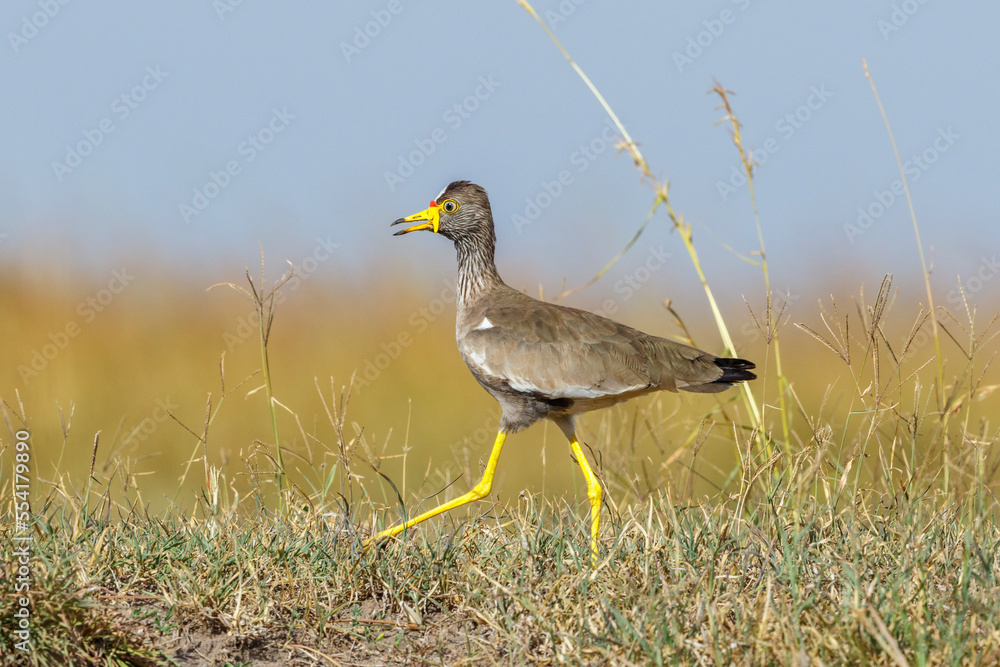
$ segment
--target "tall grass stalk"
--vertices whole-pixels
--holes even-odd
[[[206,413],[201,435],[196,432],[171,411],[166,410],[167,416],[195,438],[195,444],[186,462],[184,470],[180,477],[178,486],[172,499],[173,504],[177,502],[178,496],[183,488],[191,467],[198,459],[197,455],[200,448],[202,453],[201,458],[204,470],[206,488],[212,488],[212,468],[209,457],[208,438],[209,430],[221,411],[227,397],[260,372],[258,369],[227,391],[225,369],[225,350],[220,355],[219,369],[220,379],[220,399],[213,404],[212,393],[208,393],[206,400]],[[212,505],[207,508],[213,513],[218,511],[221,507]],[[132,435],[141,431],[141,424],[133,430]]]
[[[919,228],[905,171],[889,120],[866,62],[863,58],[862,63],[865,75],[870,85],[888,134],[903,186],[916,240],[928,302],[937,364],[937,392],[938,403],[945,416],[941,424],[941,433],[946,433],[950,407],[944,397],[944,372],[937,318],[930,281],[930,271],[928,267],[920,235]],[[944,488],[947,493],[950,479],[949,448],[946,444],[942,449],[944,464]]]
[[[245,277],[250,286],[249,290],[233,283],[223,283],[212,287],[225,285],[246,296],[254,305],[258,326],[258,333],[261,355],[261,370],[264,382],[262,386],[247,393],[248,397],[262,388],[265,390],[274,439],[275,455],[274,461],[276,466],[275,477],[279,499],[279,515],[284,511],[285,477],[286,473],[276,414],[276,405],[281,405],[274,396],[268,353],[268,344],[277,303],[276,299],[280,289],[294,276],[294,266],[289,262],[291,271],[267,292],[264,287],[264,253],[261,247],[261,269],[259,285],[255,284],[247,268]]]
[[[889,120],[868,67],[866,60],[862,60],[865,75],[869,82],[878,107],[886,128],[903,185],[919,254],[924,282],[930,311],[932,315],[931,321],[936,354],[939,386],[938,391],[943,391],[943,360],[941,354],[940,340],[930,280],[930,274],[921,240],[919,228],[905,171]]]
[[[720,97],[726,114],[721,122],[729,121],[732,128],[731,137],[739,153],[746,177],[759,244],[760,265],[764,279],[766,298],[765,312],[767,320],[764,334],[767,339],[769,349],[773,344],[779,396],[779,405],[785,454],[791,440],[788,405],[786,399],[788,388],[788,381],[783,371],[778,332],[781,324],[776,321],[768,262],[755,192],[753,176],[754,167],[753,156],[746,151],[742,141],[741,124],[733,111],[729,98],[730,93],[717,80],[712,91]]]
[[[614,123],[623,140],[618,149],[627,151],[645,180],[649,182],[655,193],[655,198],[651,214],[625,248],[587,284],[591,284],[608,270],[635,242],[644,230],[653,213],[662,204],[671,222],[681,238],[692,262],[705,293],[726,352],[735,356],[736,352],[733,342],[703,270],[692,237],[692,225],[673,209],[669,196],[669,184],[654,177],[648,163],[616,114],[600,92],[566,50],[551,30],[527,0],[518,0],[519,4],[535,19],[595,96]],[[762,427],[761,416],[754,397],[745,383],[740,385],[741,395],[751,418],[753,428],[757,430],[760,444],[768,449]]]

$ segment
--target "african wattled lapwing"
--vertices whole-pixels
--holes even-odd
[[[466,181],[456,181],[447,186],[426,210],[397,220],[391,225],[416,223],[394,234],[398,235],[426,229],[454,241],[458,258],[457,317],[456,333],[459,352],[477,381],[500,403],[502,413],[497,436],[481,480],[466,494],[375,535],[371,542],[395,535],[434,516],[488,496],[506,435],[525,429],[543,418],[553,420],[566,436],[586,480],[591,508],[591,548],[596,563],[602,490],[576,436],[574,421],[577,415],[660,390],[708,393],[721,392],[737,383],[755,379],[753,362],[734,358],[721,358],[687,345],[650,335],[586,311],[536,300],[502,282],[494,262],[496,238],[490,204],[484,188]]]

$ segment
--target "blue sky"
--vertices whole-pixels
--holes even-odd
[[[267,3],[256,0],[153,3],[10,0],[0,8],[3,135],[0,157],[0,262],[38,275],[78,268],[102,275],[126,262],[138,270],[151,259],[208,282],[233,278],[233,268],[255,263],[260,243],[278,271],[281,258],[297,262],[327,247],[335,260],[316,267],[328,280],[420,268],[413,281],[435,285],[454,272],[453,252],[440,238],[390,237],[389,222],[420,209],[452,179],[472,179],[488,188],[497,221],[501,271],[518,287],[584,282],[629,240],[653,202],[627,158],[616,156],[603,110],[536,23],[514,2]],[[891,271],[900,279],[920,276],[915,241],[889,140],[861,65],[865,57],[875,78],[906,166],[925,246],[934,249],[935,277],[946,290],[958,275],[980,275],[987,295],[998,245],[997,129],[1000,5],[909,0],[902,2],[781,3],[749,0],[684,3],[561,0],[535,5],[612,105],[658,175],[671,181],[674,207],[691,221],[709,273],[758,292],[759,272],[734,258],[714,237],[745,253],[757,247],[747,188],[731,177],[739,161],[709,90],[716,79],[729,88],[749,146],[766,156],[755,183],[759,209],[778,291],[831,282],[868,283]],[[672,256],[669,280],[690,285],[694,275],[678,241],[660,216],[593,299],[613,291],[617,279],[665,252]]]

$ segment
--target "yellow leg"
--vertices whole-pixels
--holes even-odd
[[[373,543],[385,538],[394,536],[422,522],[435,516],[466,504],[486,497],[490,492],[495,471],[503,445],[507,435],[504,431],[499,431],[481,480],[467,493],[449,502],[445,503],[414,518],[378,533],[366,542],[364,546],[369,546]]]
[[[588,495],[591,506],[591,539],[592,558],[595,566],[598,561],[598,540],[602,491],[599,481],[589,464],[574,432],[570,438],[571,448],[582,470],[587,483]]]

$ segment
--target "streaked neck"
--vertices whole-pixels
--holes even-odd
[[[474,302],[487,293],[504,284],[497,271],[494,260],[495,246],[495,237],[484,233],[480,236],[469,236],[455,241],[458,258],[458,297],[459,307],[464,307]]]

